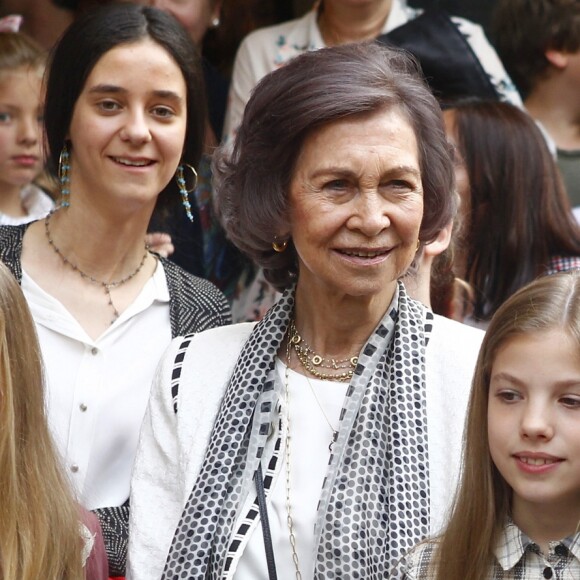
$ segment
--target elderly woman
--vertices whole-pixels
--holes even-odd
[[[316,0],[309,11],[300,18],[252,31],[241,43],[234,64],[225,123],[225,139],[229,142],[234,138],[252,90],[264,75],[288,63],[291,59],[304,52],[337,45],[380,38],[385,42],[407,47],[410,52],[430,56],[423,59],[439,93],[445,84],[444,79],[454,84],[471,77],[476,70],[475,76],[484,79],[492,92],[517,104],[521,101],[493,48],[489,44],[480,26],[462,18],[444,16],[432,18],[422,10],[408,6],[405,0]],[[232,314],[234,321],[259,320],[279,296],[264,279],[263,271],[246,266],[240,276],[232,302]],[[436,56],[443,52],[454,54],[464,52],[469,63],[464,74],[458,73],[458,68],[463,69],[457,61],[444,63],[445,74],[440,74]],[[424,21],[420,28],[415,28],[419,21]],[[450,93],[456,96],[457,85]],[[468,91],[459,94],[480,94]],[[444,38],[443,47],[438,43]]]
[[[216,164],[219,211],[230,238],[263,267],[268,277],[284,295],[259,324],[245,323],[174,341],[159,370],[142,430],[132,483],[129,568],[132,578],[273,578],[275,566],[280,578],[385,578],[394,562],[413,544],[441,526],[458,470],[462,426],[470,381],[482,332],[436,316],[409,297],[400,281],[423,244],[435,239],[455,211],[453,171],[439,108],[407,55],[371,44],[336,47],[306,53],[264,78],[250,100],[231,158],[224,155]]]

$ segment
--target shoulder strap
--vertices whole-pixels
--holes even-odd
[[[263,535],[266,559],[268,571],[268,576],[269,580],[277,580],[277,573],[270,528],[266,502],[261,464],[258,464],[258,467],[254,475],[254,480],[256,487],[258,504]]]

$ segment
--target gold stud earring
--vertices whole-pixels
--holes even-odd
[[[288,244],[288,240],[279,241],[276,237],[272,243],[272,247],[275,252],[280,253],[284,252],[287,248]]]

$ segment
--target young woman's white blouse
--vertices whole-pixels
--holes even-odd
[[[79,500],[87,509],[122,505],[129,496],[131,471],[137,448],[139,428],[146,409],[151,381],[160,358],[171,339],[168,286],[163,268],[159,263],[155,272],[131,306],[96,340],[91,339],[76,320],[61,303],[42,289],[23,271],[22,288],[34,318],[46,370],[47,390],[46,399],[48,423]],[[103,291],[103,301],[108,299]]]

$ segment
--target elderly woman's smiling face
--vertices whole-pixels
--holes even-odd
[[[387,301],[392,297],[397,279],[405,273],[415,255],[423,212],[423,195],[417,143],[413,128],[399,109],[386,109],[372,114],[347,118],[321,127],[308,136],[299,155],[290,187],[291,236],[299,259],[299,286],[313,297],[327,295],[375,298],[378,294]]]

